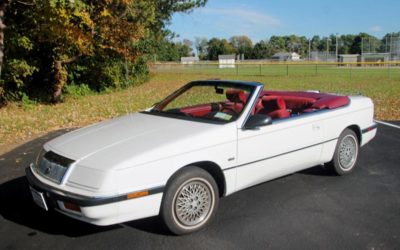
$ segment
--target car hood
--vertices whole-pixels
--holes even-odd
[[[219,144],[233,140],[232,134],[228,135],[225,130],[228,126],[233,128],[232,124],[220,125],[159,116],[150,114],[136,113],[106,121],[73,131],[63,135],[45,144],[45,149],[77,161],[78,165],[101,170],[109,170],[113,168],[125,168],[145,163],[169,156],[176,155],[213,145]]]

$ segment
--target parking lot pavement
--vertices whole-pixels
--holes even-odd
[[[98,227],[73,220],[58,214],[46,213],[32,203],[24,173],[24,167],[33,160],[43,142],[66,131],[59,131],[25,144],[0,157],[0,249],[112,249],[116,248],[143,249],[263,249],[267,248],[300,249],[396,249],[400,248],[400,129],[379,125],[377,137],[370,143],[362,148],[357,168],[352,175],[341,177],[332,175],[320,165],[313,168],[250,188],[222,199],[215,222],[206,229],[191,235],[178,237],[170,235],[156,217],[108,227]]]

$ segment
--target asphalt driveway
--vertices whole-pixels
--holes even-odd
[[[66,131],[59,131],[34,140],[0,156],[0,249],[126,249],[267,249],[400,249],[400,129],[379,125],[376,139],[362,148],[357,168],[352,175],[342,177],[334,176],[320,166],[256,186],[222,199],[216,219],[210,227],[198,233],[180,237],[169,235],[156,217],[109,227],[97,227],[70,219],[61,215],[44,212],[33,204],[24,174],[24,167],[33,160],[43,142]]]

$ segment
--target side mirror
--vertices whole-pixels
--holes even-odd
[[[250,116],[245,125],[245,129],[255,129],[259,127],[266,126],[272,124],[272,119],[270,116],[261,114],[256,114],[252,116]]]

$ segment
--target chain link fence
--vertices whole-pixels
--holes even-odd
[[[165,72],[172,73],[195,74],[224,75],[234,75],[238,76],[242,75],[265,76],[328,76],[333,75],[346,77],[369,76],[374,77],[372,76],[387,78],[400,78],[400,62],[371,62],[341,63],[315,63],[310,62],[292,63],[289,62],[285,63],[234,63],[231,68],[221,68],[219,64],[214,62],[210,62],[208,63],[185,64],[173,63],[155,63],[150,66],[152,72]]]

